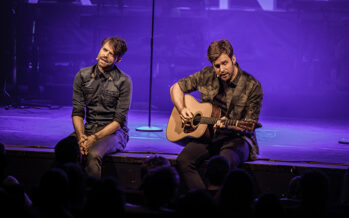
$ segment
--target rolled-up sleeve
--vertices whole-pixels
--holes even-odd
[[[127,76],[125,76],[119,87],[120,93],[117,104],[114,117],[114,121],[118,122],[119,123],[121,127],[123,127],[127,118],[128,113],[130,106],[132,90],[132,83],[131,79]]]
[[[85,116],[85,101],[82,89],[82,81],[81,74],[82,73],[78,72],[75,77],[73,87],[73,102],[72,100],[73,105],[72,116],[79,116],[83,118],[84,120]]]

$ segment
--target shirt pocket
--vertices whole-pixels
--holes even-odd
[[[211,102],[216,94],[218,93],[218,91],[212,87],[208,86],[208,87],[199,86],[201,87],[198,87],[198,90],[201,94],[201,100],[204,102]]]
[[[83,93],[85,101],[87,104],[91,104],[95,102],[94,96],[95,90],[91,87],[83,87],[82,90],[83,88]]]
[[[119,96],[119,92],[117,91],[104,90],[103,95],[104,100],[103,103],[106,107],[112,107],[112,108],[116,107]]]
[[[234,105],[233,113],[234,111],[233,116],[233,117],[238,120],[241,120],[245,118],[247,106],[246,103],[242,103],[240,102]]]

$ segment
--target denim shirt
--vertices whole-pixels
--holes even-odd
[[[128,75],[125,74],[115,66],[110,72],[101,73],[98,69],[97,64],[89,67],[81,69],[75,76],[73,87],[73,105],[72,116],[79,116],[85,119],[85,107],[86,109],[86,120],[85,129],[95,128],[97,125],[101,129],[113,121],[117,121],[126,132],[128,131],[127,124],[127,117],[130,105],[131,97],[132,82]]]
[[[232,102],[233,106],[232,111],[228,114],[228,118],[236,120],[250,120],[258,122],[260,111],[262,105],[263,93],[261,85],[255,78],[238,67],[238,73],[235,79],[231,83],[225,94],[226,98],[226,108],[228,108]],[[201,101],[204,102],[215,103],[215,98],[218,94],[220,89],[220,82],[212,66],[202,68],[202,70],[178,81],[179,86],[184,93],[192,92],[198,90],[201,94]],[[254,131],[252,133],[245,135],[240,135],[251,145],[250,159],[255,160],[259,151],[257,141]],[[236,134],[232,134],[233,137]]]

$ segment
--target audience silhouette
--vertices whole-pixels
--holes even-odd
[[[211,195],[207,190],[198,189],[194,189],[189,191],[185,194],[179,198],[177,205],[176,210],[177,217],[186,217],[190,218],[192,217],[209,218],[216,217],[217,215],[217,205],[214,199]]]
[[[57,143],[55,147],[55,161],[53,166],[56,167],[61,167],[65,164],[67,163],[71,163],[82,164],[82,157],[79,146],[77,140],[78,139],[74,136],[68,136]]]
[[[56,217],[69,218],[73,217],[68,209],[68,192],[69,194],[68,178],[67,174],[62,169],[56,168],[51,168],[42,175],[38,189],[36,198],[34,198],[34,213],[39,217]]]
[[[100,217],[98,218],[117,217],[124,217],[125,213],[125,209],[124,204],[125,206],[124,194],[116,179],[111,177],[108,177],[100,179],[96,179],[93,185],[91,185],[91,189],[87,192],[86,204],[85,204],[83,217],[88,218],[93,218]]]
[[[218,217],[255,218],[265,217],[276,218],[295,218],[302,217],[317,218],[330,217],[343,218],[348,216],[348,208],[349,168],[344,176],[340,201],[340,205],[332,209],[329,203],[329,179],[323,171],[317,170],[308,170],[302,175],[293,177],[289,183],[285,198],[280,198],[274,193],[261,193],[256,199],[256,186],[252,176],[249,172],[243,169],[229,169],[228,161],[222,156],[213,156],[207,163],[206,174],[207,189],[194,189],[184,192],[179,192],[179,176],[176,170],[165,157],[154,155],[145,159],[141,166],[142,183],[139,190],[145,200],[135,204],[126,201],[125,191],[114,177],[97,178],[88,176],[82,168],[80,162],[80,158],[76,151],[76,140],[67,138],[60,141],[55,148],[55,164],[41,176],[40,182],[37,187],[33,187],[32,196],[33,204],[21,185],[16,178],[6,174],[7,163],[5,146],[0,144],[0,217],[57,218],[69,218],[122,217],[128,218],[191,217]]]
[[[158,155],[152,155],[144,160],[141,166],[141,178],[143,179],[146,174],[151,170],[158,167],[163,166],[170,166],[170,164],[169,160],[162,156]]]
[[[0,213],[1,217],[29,217],[29,213],[28,209],[33,205],[31,200],[25,191],[24,188],[14,176],[8,175],[7,170],[8,165],[8,161],[6,151],[4,144],[0,143]]]
[[[159,209],[163,207],[168,207],[174,201],[177,196],[179,185],[179,177],[177,171],[173,167],[167,166],[163,166],[152,169],[148,172],[143,179],[141,188],[144,192],[145,204],[148,207],[154,209]]]
[[[323,217],[328,217],[328,208],[329,186],[329,182],[328,178],[326,174],[319,170],[309,170],[301,176],[300,182],[301,198],[301,207],[300,205],[301,212],[301,216],[309,218],[310,217],[318,218]]]
[[[283,218],[284,216],[284,210],[282,206],[279,198],[273,193],[263,193],[255,200],[254,211],[254,217],[257,218],[266,218],[264,217],[273,218]]]
[[[255,186],[251,176],[246,170],[236,168],[231,170],[228,174],[222,187],[218,194],[219,206],[219,211],[222,217],[230,217],[233,215],[236,217],[245,218],[252,216],[252,203],[255,196]]]
[[[216,155],[211,157],[208,161],[206,172],[207,189],[211,194],[214,198],[222,185],[226,176],[229,171],[229,167],[230,167],[228,160],[223,156],[219,155]]]

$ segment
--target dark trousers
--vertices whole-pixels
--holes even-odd
[[[205,189],[206,187],[199,173],[198,168],[203,161],[214,155],[222,155],[229,161],[231,169],[237,167],[243,162],[248,160],[249,154],[250,149],[248,144],[240,137],[230,134],[219,133],[219,130],[214,136],[210,142],[195,139],[191,140],[187,143],[185,147],[177,157],[177,164],[181,175],[188,189]]]

